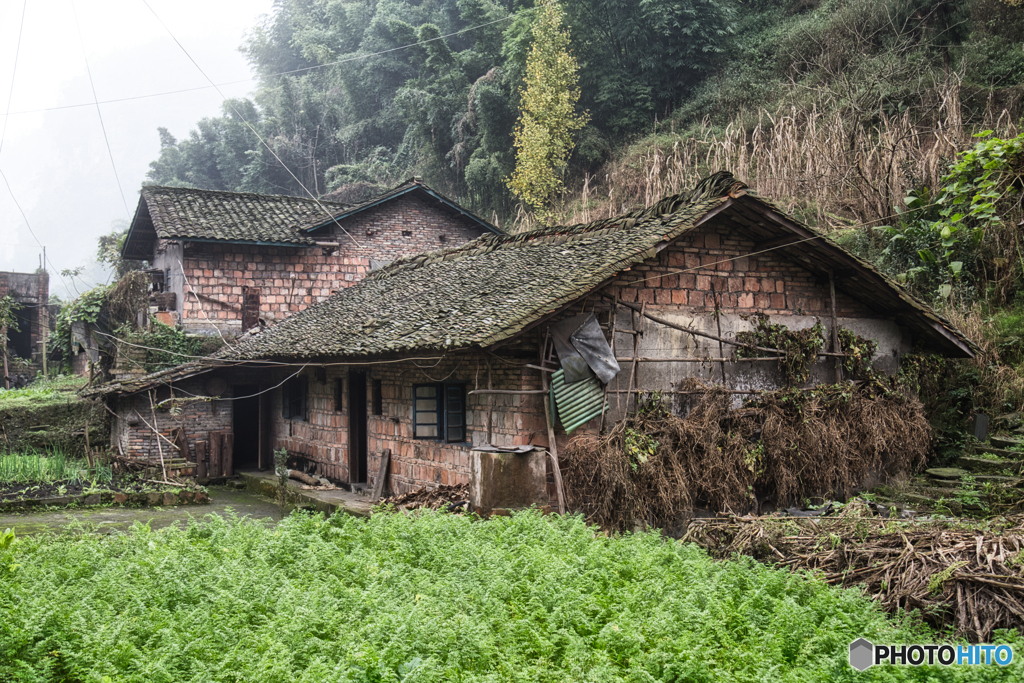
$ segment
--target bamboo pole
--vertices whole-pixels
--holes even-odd
[[[836,299],[834,274],[831,268],[828,272],[829,278],[831,305],[831,323],[832,353],[839,354],[841,350],[839,347],[838,336],[838,328],[836,308]],[[842,364],[837,356],[835,360],[835,381],[838,385],[842,380]]]
[[[152,428],[158,437],[156,441],[158,449],[163,477],[166,482],[167,479],[167,475],[160,438],[162,436],[158,430],[158,423],[154,400],[152,391],[147,393],[151,406],[154,424]]]
[[[721,296],[713,290],[715,301],[715,316],[717,332],[719,339],[718,343],[720,355],[723,359],[720,366],[723,386],[728,387],[726,372],[724,348],[724,344],[721,338],[722,334],[720,308]]]
[[[628,412],[629,408],[629,404],[634,383],[634,378],[636,374],[639,352],[640,337],[642,336],[642,329],[646,305],[646,301],[640,308],[640,314],[638,319],[635,313],[631,313],[631,322],[636,333],[634,337],[632,365],[629,380],[627,387],[625,411]],[[638,320],[641,328],[637,329]]]
[[[550,387],[547,373],[541,372],[542,388],[544,392],[543,401],[544,412],[549,442],[548,453],[552,460],[552,466],[560,514],[565,514],[566,509],[564,493],[557,451],[557,447],[551,412],[551,398],[549,392]],[[543,365],[549,334],[547,331],[541,344],[540,357]]]
[[[643,312],[646,302],[641,306],[626,302],[617,299],[618,303],[640,313],[648,319],[659,324],[696,336],[703,337],[735,346],[755,349],[756,350],[784,355],[784,352],[778,349],[757,346],[757,345],[740,342],[705,333]]]

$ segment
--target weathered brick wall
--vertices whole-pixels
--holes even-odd
[[[117,417],[112,423],[111,444],[116,450],[119,443],[121,452],[127,457],[140,459],[159,460],[161,448],[165,458],[178,457],[176,451],[168,442],[157,437],[150,426],[155,426],[164,437],[172,441],[172,432],[179,427],[184,427],[189,447],[188,460],[195,462],[195,440],[208,440],[208,432],[232,430],[232,405],[230,389],[221,398],[208,401],[192,401],[182,404],[179,415],[172,415],[169,403],[156,408],[155,422],[149,395],[145,393],[120,398],[116,403],[115,410]],[[202,378],[184,381],[176,386],[175,396],[205,395]],[[170,390],[164,386],[155,391],[154,399],[157,404],[170,396]]]
[[[340,252],[348,255],[387,261],[403,256],[450,247],[475,239],[485,233],[479,226],[455,215],[441,204],[410,193],[363,211],[340,222],[347,234],[335,226],[331,228],[335,239],[340,245]]]
[[[49,293],[48,289],[49,277],[46,271],[30,273],[0,272],[0,297],[10,296],[23,307],[15,313],[30,324],[28,329],[20,332],[28,334],[32,357],[26,358],[36,370],[41,370],[44,336],[49,332]]]
[[[328,297],[333,291],[354,284],[369,270],[369,260],[355,257],[326,255],[323,248],[296,248],[243,245],[192,243],[185,251],[183,266],[186,274],[183,302],[179,305],[185,326],[201,328],[210,321],[222,328],[241,332],[242,286],[260,287],[260,315],[269,323],[279,321]]]
[[[656,257],[623,273],[605,292],[626,302],[684,306],[714,310],[716,293],[720,296],[723,313],[748,314],[758,312],[774,315],[830,315],[830,292],[827,282],[818,282],[813,274],[775,252],[746,256],[755,250],[755,243],[731,233],[725,228],[706,227],[681,238]],[[837,315],[841,317],[873,317],[873,311],[842,292],[837,292]]]
[[[374,485],[383,449],[388,448],[392,454],[388,485],[399,493],[423,486],[468,483],[470,448],[487,442],[488,409],[491,405],[491,442],[497,445],[547,443],[541,396],[499,395],[468,395],[469,390],[487,387],[487,358],[477,354],[461,354],[442,361],[426,370],[411,362],[381,364],[366,366],[368,409],[368,485]],[[286,448],[291,455],[300,455],[318,463],[318,472],[337,481],[348,482],[349,372],[342,366],[327,367],[325,383],[318,382],[310,372],[307,420],[283,419],[281,409],[281,390],[276,390],[272,411],[274,448]],[[467,444],[448,444],[430,439],[418,439],[413,436],[413,386],[438,380],[465,383]],[[523,367],[523,362],[502,363],[492,359],[491,382],[494,389],[518,389],[539,386],[535,371]],[[382,415],[371,415],[373,380],[381,381]],[[343,383],[341,410],[335,405],[335,383],[340,379]]]
[[[178,305],[181,323],[189,328],[209,332],[211,322],[223,331],[241,332],[242,287],[260,287],[260,315],[268,322],[279,321],[326,298],[333,292],[356,283],[370,271],[371,260],[390,261],[399,257],[460,244],[480,236],[482,229],[416,196],[405,195],[346,219],[342,224],[348,234],[334,226],[318,231],[317,241],[337,243],[338,247],[290,247],[205,243],[188,243],[184,251],[182,266],[186,278]],[[173,263],[159,266],[174,269]]]

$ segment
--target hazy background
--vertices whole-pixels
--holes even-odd
[[[46,246],[51,292],[67,299],[109,276],[94,260],[97,237],[110,231],[114,221],[130,221],[148,165],[159,153],[158,125],[166,127],[180,140],[201,117],[220,114],[221,95],[213,88],[105,104],[101,102],[210,85],[140,0],[104,0],[100,2],[61,0],[0,0],[0,131],[9,108],[0,156],[0,166],[28,219],[28,226],[0,178],[0,270],[31,272],[40,266],[41,243]],[[206,73],[218,84],[244,81],[220,87],[226,97],[244,96],[253,86],[246,58],[237,50],[245,35],[272,8],[273,0],[147,0],[162,20]],[[120,191],[104,140],[86,69],[87,57],[120,185]],[[25,16],[14,86],[8,105],[23,7]],[[58,271],[83,266],[87,269],[79,279],[62,279]]]

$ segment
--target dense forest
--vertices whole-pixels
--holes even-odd
[[[588,124],[578,132],[566,179],[570,192],[564,199],[564,218],[610,203],[617,209],[644,202],[706,171],[709,162],[719,162],[754,184],[768,169],[768,157],[749,158],[752,151],[770,151],[773,196],[798,195],[793,179],[779,184],[781,171],[800,176],[810,195],[833,194],[843,175],[868,175],[869,193],[846,207],[814,207],[810,218],[823,219],[822,209],[850,218],[873,218],[887,213],[905,187],[904,178],[875,178],[881,169],[850,169],[810,168],[782,156],[809,152],[799,146],[810,125],[844,154],[874,145],[880,134],[918,133],[947,125],[952,117],[971,125],[1007,108],[1015,121],[1024,71],[1024,11],[996,0],[563,0],[564,21],[579,68],[580,110],[588,114]],[[531,0],[278,0],[273,13],[251,31],[243,47],[260,79],[250,99],[225,101],[221,117],[200,120],[187,138],[178,140],[161,130],[162,150],[148,177],[155,183],[286,194],[323,193],[341,188],[341,197],[354,201],[414,174],[504,225],[516,217],[518,207],[505,182],[514,170],[512,140],[536,10]],[[899,153],[872,163],[900,166]],[[680,170],[676,180],[667,159],[675,153]],[[732,145],[725,155],[713,143]]]

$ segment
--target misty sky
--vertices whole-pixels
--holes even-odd
[[[210,85],[141,0],[27,0],[0,0],[0,131],[9,108],[0,156],[0,166],[29,221],[27,226],[6,186],[0,178],[0,270],[32,272],[40,265],[40,242],[46,246],[51,292],[69,299],[108,275],[94,263],[97,237],[110,231],[114,221],[128,221],[137,206],[139,190],[149,164],[159,154],[158,126],[165,126],[180,140],[200,118],[219,115],[222,96],[210,86],[190,92],[101,104],[106,101]],[[254,86],[247,60],[238,50],[245,34],[272,8],[273,0],[146,0],[209,77],[221,86],[225,97],[245,96]],[[87,58],[113,158],[111,164],[86,70]],[[89,270],[77,281],[62,280],[58,271],[83,266]],[[16,50],[24,6],[25,14],[20,50]]]

